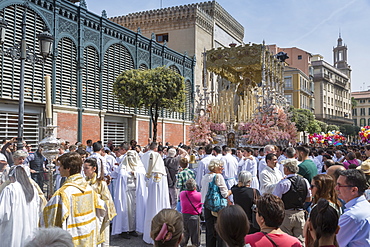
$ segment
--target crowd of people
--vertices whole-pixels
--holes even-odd
[[[370,145],[360,146],[335,146],[323,147],[302,146],[282,148],[270,144],[260,149],[245,147],[232,148],[208,145],[194,150],[185,145],[174,146],[169,143],[165,144],[150,142],[144,147],[139,146],[136,141],[124,142],[115,147],[112,141],[105,143],[89,140],[85,144],[77,143],[73,145],[63,142],[56,160],[55,183],[55,193],[49,198],[44,197],[46,162],[39,148],[33,153],[31,145],[25,144],[23,150],[14,149],[15,138],[3,143],[0,156],[0,237],[4,246],[45,246],[48,241],[58,243],[58,239],[52,236],[67,235],[63,239],[65,246],[109,246],[110,235],[118,235],[125,239],[142,236],[145,243],[160,246],[201,246],[202,223],[206,229],[206,247],[239,246],[370,246]]]

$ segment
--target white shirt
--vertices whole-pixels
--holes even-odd
[[[105,157],[100,155],[99,153],[95,153],[95,152],[90,156],[87,158],[95,158],[97,160],[98,168],[98,174],[100,177],[100,172],[99,174],[101,168],[100,167],[101,161],[103,165],[103,169],[104,175],[105,176],[109,175],[108,170],[107,163]]]
[[[226,185],[225,181],[222,175],[220,174],[213,173],[209,173],[204,176],[201,182],[202,187],[201,190],[201,202],[204,203],[206,195],[207,195],[209,184],[213,179],[216,174],[217,176],[215,180],[215,184],[220,188],[220,193],[225,199],[228,193],[228,189]]]
[[[274,190],[272,194],[273,194],[281,198],[282,198],[283,194],[287,193],[290,189],[291,185],[291,181],[287,178],[297,176],[297,174],[288,174],[284,179],[279,181]],[[310,183],[306,180],[308,179],[303,178],[306,184],[307,192],[306,198],[312,196],[310,188]]]
[[[268,166],[266,166],[261,173],[260,176],[259,181],[260,179],[260,190],[261,194],[268,193],[272,193],[275,188],[277,184],[283,177],[279,169],[276,167],[273,169]]]
[[[238,167],[238,163],[235,157],[234,157],[229,153],[227,154],[220,159],[224,162],[224,166],[223,175],[225,180],[230,179],[236,179],[237,177]]]

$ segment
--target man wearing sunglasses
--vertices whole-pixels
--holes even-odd
[[[365,176],[362,171],[355,169],[350,169],[348,170],[341,171],[339,178],[337,180],[337,184],[335,188],[339,197],[345,201],[345,208],[344,213],[340,216],[339,221],[340,230],[337,235],[337,240],[340,247],[347,246],[370,246],[370,204],[363,195],[365,190],[367,189]]]

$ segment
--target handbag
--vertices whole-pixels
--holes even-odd
[[[216,185],[215,180],[216,182],[216,176],[218,175],[215,175],[213,179],[209,184],[209,186],[204,203],[205,208],[209,209],[210,211],[217,212],[227,206],[227,199],[222,197],[220,190],[220,188]]]
[[[194,209],[197,213],[197,214],[200,218],[201,222],[202,221],[206,220],[204,218],[204,216],[202,212],[200,214],[199,212],[195,207],[192,202],[188,196],[188,195],[185,191],[185,194],[190,203]]]
[[[257,222],[256,216],[256,212],[255,211],[257,207],[256,205],[257,197],[256,189],[253,188],[253,203],[251,208],[252,210],[252,222],[250,223],[252,227],[256,229],[260,229],[260,227]]]

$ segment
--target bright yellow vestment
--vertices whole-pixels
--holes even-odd
[[[105,206],[103,201],[99,199],[99,197],[80,174],[74,174],[68,178],[60,189],[56,191],[44,209],[41,221],[41,226],[48,227],[60,227],[68,231],[72,236],[74,246],[96,246],[98,243],[98,238],[100,235],[101,225],[106,214]]]

